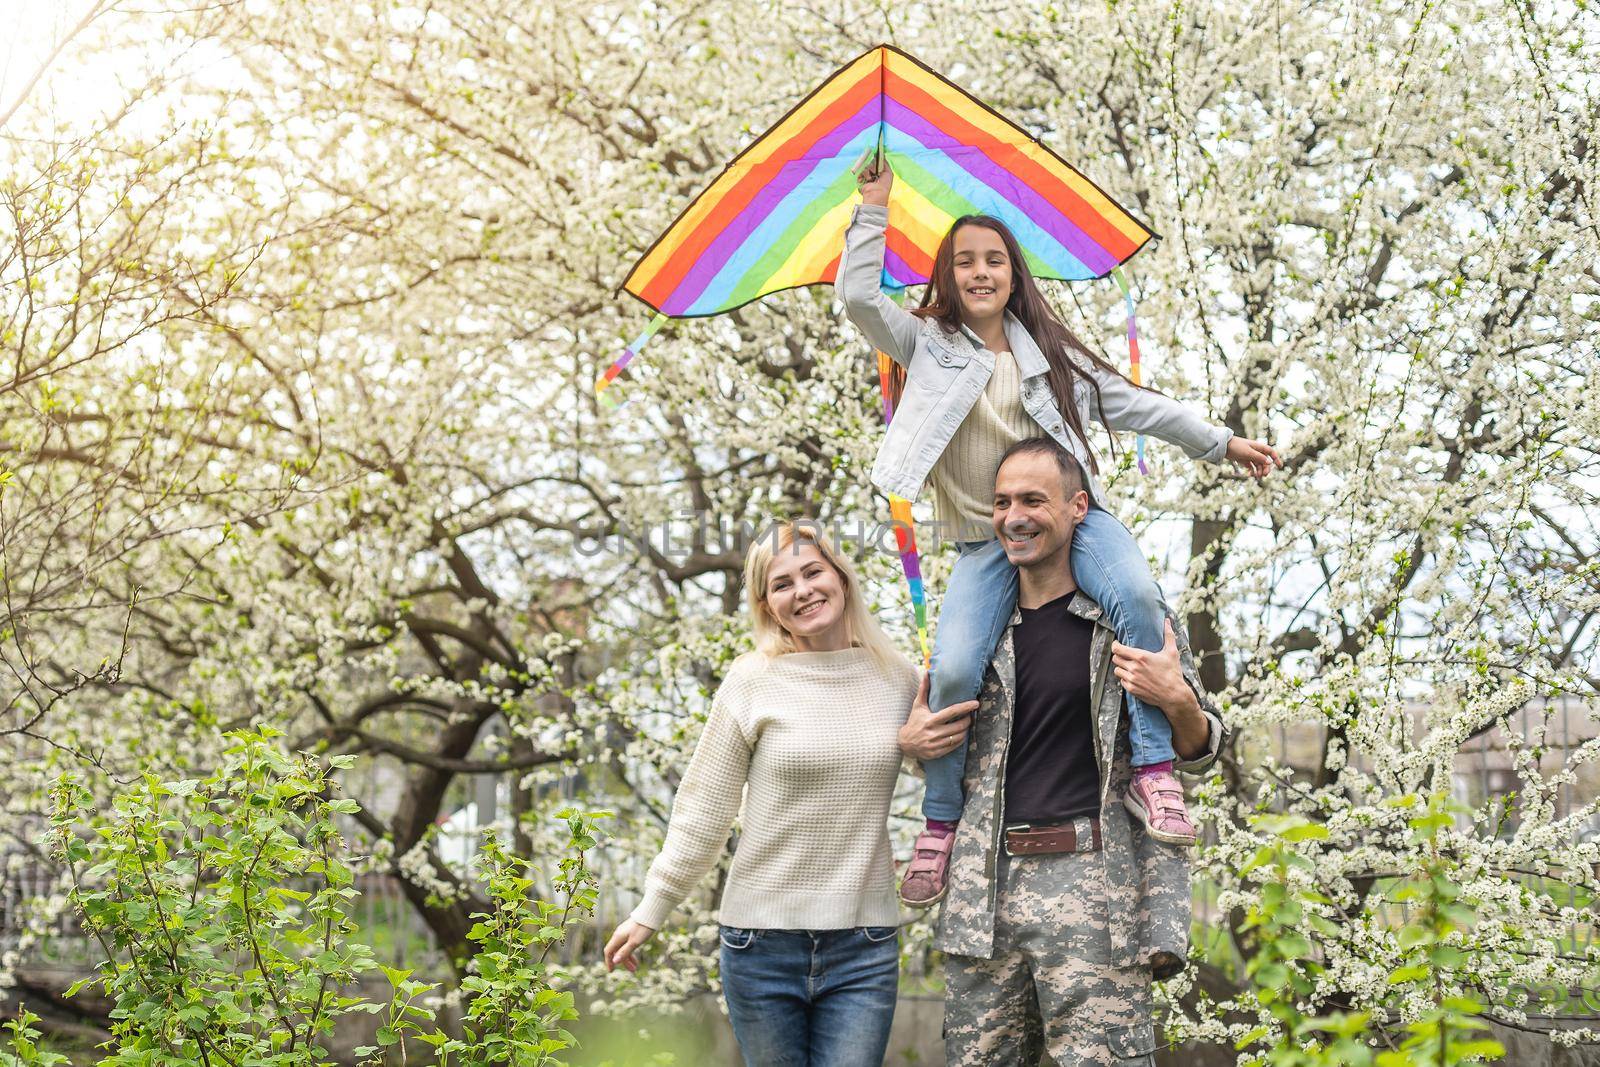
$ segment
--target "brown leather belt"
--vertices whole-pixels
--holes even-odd
[[[1004,836],[1004,846],[1007,854],[1015,856],[1096,851],[1101,848],[1101,830],[1098,817],[1082,817],[1065,823],[1037,825],[1022,825],[1006,828]]]

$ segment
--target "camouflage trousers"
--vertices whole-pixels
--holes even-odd
[[[1001,850],[997,859],[995,935],[993,959],[946,955],[945,1040],[949,1067],[1036,1067],[1045,1051],[1056,1067],[1153,1067],[1154,1033],[1149,969],[1113,966],[1102,858],[1098,851],[1015,857]]]

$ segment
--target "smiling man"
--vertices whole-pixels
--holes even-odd
[[[1155,1045],[1150,985],[1185,966],[1190,913],[1189,862],[1185,848],[1155,841],[1123,806],[1132,771],[1124,691],[1160,708],[1171,722],[1178,771],[1200,772],[1212,763],[1225,735],[1221,720],[1199,683],[1187,646],[1168,608],[1167,645],[1157,653],[1120,645],[1097,605],[1078,590],[1068,558],[1074,530],[1090,507],[1082,470],[1069,452],[1048,438],[1029,438],[1008,448],[996,474],[992,519],[1006,555],[1018,569],[1019,601],[986,672],[964,768],[965,807],[955,838],[936,946],[945,953],[947,1062],[953,1065],[1035,1065],[1045,1050],[1059,1067],[1152,1064]],[[967,728],[947,711],[934,715],[919,703],[901,732],[902,750],[921,759],[939,755]]]

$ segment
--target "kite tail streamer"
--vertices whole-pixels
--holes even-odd
[[[931,657],[927,626],[926,596],[920,566],[920,559],[915,539],[910,500],[890,494],[891,516],[903,569],[911,595],[917,632],[925,670],[930,665]]]
[[[892,387],[891,377],[894,365],[892,359],[885,352],[877,351],[877,360],[882,400],[884,421],[886,426],[892,421],[893,414]]]
[[[897,495],[890,494],[891,521],[895,534],[897,548],[911,598],[918,639],[926,670],[932,662],[927,626],[926,596],[920,565],[920,557],[916,542],[910,501]],[[892,421],[893,413],[891,375],[893,364],[890,357],[880,350],[877,355],[885,423]]]
[[[666,321],[668,316],[658,312],[646,327],[624,350],[616,360],[598,379],[595,386],[597,398],[606,407],[613,409],[620,407],[622,403],[615,400],[606,393],[607,388],[615,380]]]
[[[1130,379],[1136,386],[1141,385],[1141,366],[1136,327],[1135,304],[1130,286],[1123,271],[1120,266],[1112,270],[1111,275],[1124,299],[1127,316],[1127,334],[1130,359]],[[1145,441],[1144,434],[1136,435],[1136,452],[1138,468],[1141,474],[1148,474],[1145,456]]]
[[[913,605],[914,619],[926,671],[931,663],[931,654],[927,626],[926,596],[920,565],[920,557],[916,543],[910,500],[890,494],[891,522],[895,532],[897,547]],[[895,367],[891,357],[879,349],[876,353],[885,425],[892,421],[894,412],[892,379]],[[902,300],[903,291],[895,296]]]

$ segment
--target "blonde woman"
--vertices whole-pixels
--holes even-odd
[[[854,569],[811,523],[789,523],[758,539],[747,555],[743,581],[757,650],[736,659],[714,697],[705,727],[676,795],[663,848],[648,872],[644,898],[604,946],[606,966],[636,969],[635,953],[712,868],[724,849],[743,796],[742,830],[720,903],[721,975],[729,1016],[746,1063],[763,1067],[876,1067],[883,1059],[896,1003],[899,911],[886,823],[891,794],[902,763],[898,733],[918,695],[919,673],[892,645],[867,610]]]

